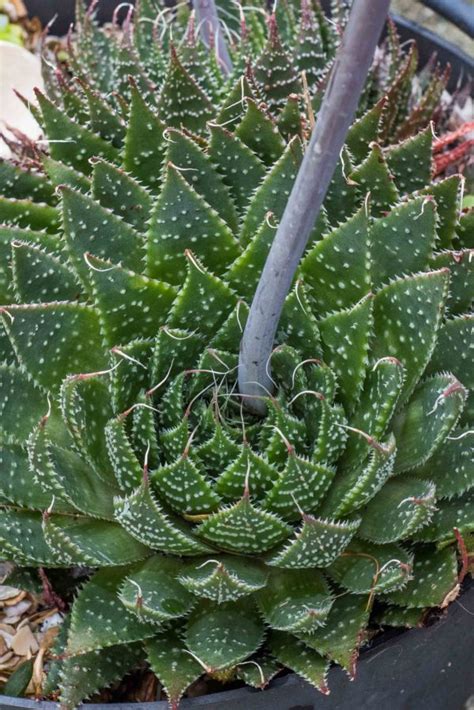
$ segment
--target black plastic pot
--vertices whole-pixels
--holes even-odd
[[[184,700],[180,703],[182,710],[302,710],[415,710],[469,710],[471,697],[474,703],[474,582],[470,580],[459,600],[452,603],[445,615],[431,626],[402,632],[385,640],[383,635],[372,648],[361,653],[354,682],[350,682],[346,674],[339,668],[333,668],[329,674],[330,695],[324,696],[303,680],[292,674],[273,681],[266,691],[255,691],[245,688]],[[57,706],[53,703],[0,697],[0,710],[10,710],[17,708],[36,710],[54,710]],[[82,707],[92,710],[168,710],[167,702],[137,704],[127,703],[110,705],[86,704]]]

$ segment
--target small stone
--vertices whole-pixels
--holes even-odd
[[[21,656],[28,656],[34,654],[38,651],[39,647],[38,643],[29,626],[25,625],[16,633],[11,643],[11,647],[15,653]]]

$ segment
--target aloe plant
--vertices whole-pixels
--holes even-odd
[[[427,126],[440,74],[414,110],[409,100],[417,52],[412,48],[396,73],[401,51],[393,34],[391,53],[371,76],[324,205],[283,308],[269,364],[274,385],[263,418],[251,415],[237,386],[239,348],[250,305],[303,154],[320,92],[314,90],[335,50],[335,28],[305,2],[295,46],[284,48],[293,15],[272,19],[266,45],[258,12],[244,10],[243,41],[229,44],[234,72],[227,80],[196,40],[192,16],[181,44],[160,36],[154,1],[143,0],[120,40],[103,34],[80,6],[78,37],[70,48],[69,74],[48,72],[49,98],[39,92],[36,113],[49,140],[49,152],[33,155],[30,169],[2,162],[0,212],[1,390],[0,555],[26,567],[92,568],[90,578],[78,591],[44,683],[44,695],[57,694],[69,708],[145,661],[158,677],[173,707],[203,673],[222,681],[237,678],[262,689],[284,665],[326,692],[327,667],[334,661],[353,674],[375,601],[382,624],[418,619],[426,608],[445,605],[459,589],[455,541],[473,530],[472,401],[472,266],[467,219],[459,219],[460,177],[431,181],[431,128]],[[306,70],[306,92],[294,67]],[[417,134],[393,145],[394,137]],[[265,51],[248,65],[263,43]],[[310,58],[321,63],[312,73]]]

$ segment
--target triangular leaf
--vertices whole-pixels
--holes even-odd
[[[186,181],[175,167],[168,165],[166,179],[153,211],[148,236],[148,246],[147,261],[149,274],[155,278],[162,279],[172,284],[180,284],[184,280],[186,262],[184,256],[185,251],[191,249],[204,260],[207,267],[219,274],[235,259],[239,252],[238,244],[225,222]]]
[[[186,631],[186,644],[188,648],[210,671],[214,671],[227,668],[244,660],[258,649],[264,638],[264,626],[255,609],[246,602],[233,602],[217,605],[209,601],[203,601],[191,615],[188,621]]]

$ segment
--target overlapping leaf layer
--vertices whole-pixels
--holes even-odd
[[[242,39],[231,48],[236,71],[226,82],[195,38],[192,17],[179,51],[159,34],[154,0],[140,0],[135,25],[129,25],[120,41],[107,38],[80,8],[78,37],[71,60],[75,78],[49,77],[49,98],[39,93],[39,117],[50,143],[40,169],[27,171],[7,162],[1,165],[0,238],[0,412],[0,556],[28,566],[97,568],[75,600],[61,658],[51,670],[67,707],[115,680],[145,655],[174,705],[203,672],[224,680],[236,677],[263,688],[283,663],[325,691],[326,669],[333,660],[352,673],[375,597],[388,606],[388,615],[441,604],[457,585],[454,527],[463,534],[473,530],[472,400],[467,395],[473,384],[473,262],[466,230],[457,229],[459,178],[432,183],[428,98],[417,111],[409,104],[410,82],[416,67],[415,49],[404,59],[395,36],[385,86],[374,69],[323,210],[285,306],[269,366],[275,385],[264,421],[250,417],[236,387],[239,344],[252,296],[299,165],[324,78],[336,45],[335,27],[304,1],[295,47],[285,46],[289,17],[273,18],[265,41],[259,13],[248,10]],[[394,135],[405,139],[390,147]]]

